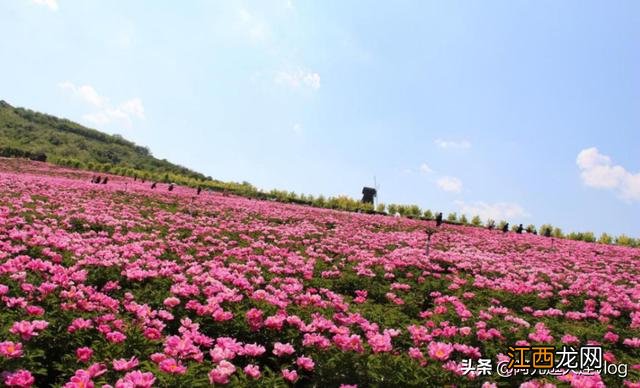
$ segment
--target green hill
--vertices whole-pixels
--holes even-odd
[[[109,135],[99,131],[85,127],[72,121],[22,108],[17,108],[0,99],[0,156],[24,156],[39,160],[46,160],[57,164],[78,165],[95,169],[103,165],[132,169],[159,174],[173,174],[200,180],[210,178],[184,167],[154,157],[147,147],[140,146],[117,135]]]

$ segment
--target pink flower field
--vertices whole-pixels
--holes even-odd
[[[271,386],[358,387],[450,386],[595,387],[640,387],[640,249],[491,231],[480,228],[443,225],[432,235],[430,254],[426,256],[427,227],[436,228],[433,222],[344,212],[248,199],[181,187],[169,192],[163,183],[153,191],[148,183],[110,175],[108,185],[90,183],[91,173],[40,163],[0,159],[0,367],[4,386],[127,387]],[[598,345],[609,364],[628,364],[627,376],[611,374],[519,375],[501,378],[495,371],[495,364],[508,358],[509,346],[571,346]],[[463,360],[491,359],[495,372],[490,375],[464,371]]]

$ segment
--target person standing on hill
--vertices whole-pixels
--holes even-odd
[[[436,226],[440,226],[442,224],[443,220],[443,216],[442,212],[439,212],[436,216]]]

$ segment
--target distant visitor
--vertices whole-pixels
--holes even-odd
[[[436,221],[436,226],[440,226],[442,224],[443,220],[443,216],[442,212],[438,212],[435,219]]]

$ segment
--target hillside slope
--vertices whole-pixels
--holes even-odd
[[[14,107],[4,101],[0,100],[0,154],[5,153],[7,157],[11,151],[19,150],[34,154],[45,154],[48,161],[58,162],[64,159],[78,161],[86,165],[91,164],[106,164],[159,173],[168,173],[177,174],[197,179],[205,179],[204,175],[178,165],[153,157],[148,148],[140,146],[117,135],[109,135],[99,131],[85,127],[72,121],[22,108]]]
[[[91,184],[92,172],[15,159],[0,159],[0,364],[6,386],[27,387],[8,382],[32,379],[35,386],[201,387],[338,387],[342,384],[365,387],[565,387],[633,387],[640,379],[640,249],[564,240],[453,225],[435,226],[435,222],[336,211],[246,198],[206,191],[194,196],[194,189],[178,186],[172,191],[122,177],[110,176],[108,184]],[[578,354],[578,346],[591,345],[597,361],[565,368],[566,376],[550,373],[485,372],[465,375],[461,368],[487,371],[506,363],[512,346],[523,350],[529,364],[541,345],[553,347],[551,364],[564,369],[566,355]],[[434,228],[428,253],[426,227]],[[532,363],[536,371],[545,360]]]

